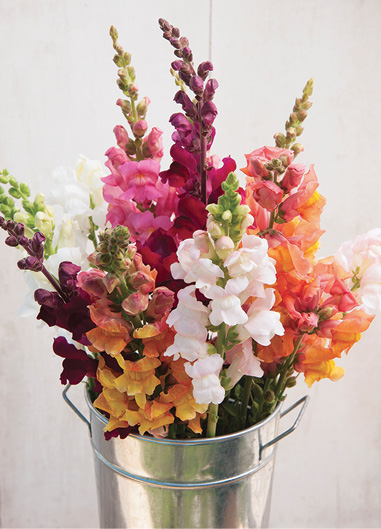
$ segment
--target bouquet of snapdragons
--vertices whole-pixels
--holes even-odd
[[[110,30],[118,72],[118,85],[124,96],[117,101],[128,124],[115,126],[116,145],[107,150],[106,174],[99,163],[81,156],[74,170],[58,169],[47,197],[39,194],[32,201],[29,187],[3,171],[0,180],[8,189],[0,187],[0,225],[7,233],[6,243],[25,252],[17,265],[25,272],[39,307],[37,318],[61,330],[52,347],[63,360],[62,383],[78,384],[85,378],[94,406],[107,415],[106,439],[135,432],[161,437],[180,438],[221,435],[241,430],[270,416],[302,373],[308,386],[324,378],[337,380],[343,376],[343,369],[335,365],[335,359],[348,352],[371,323],[375,311],[381,309],[381,230],[376,229],[340,247],[335,257],[316,258],[321,235],[320,218],[325,202],[313,167],[294,162],[304,147],[297,141],[311,105],[313,82],[309,80],[286,122],[285,133],[275,133],[275,146],[259,148],[246,155],[246,185],[242,187],[236,173],[236,162],[230,157],[220,158],[212,154],[217,109],[213,99],[219,83],[209,76],[214,67],[209,60],[195,66],[188,39],[163,19],[158,20],[164,37],[173,47],[176,58],[170,68],[178,89],[174,99],[182,109],[169,118],[174,128],[170,168],[160,167],[163,154],[162,131],[154,126],[150,131],[146,120],[149,98],[139,96],[130,54],[121,47],[115,27]]]

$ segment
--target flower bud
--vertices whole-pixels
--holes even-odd
[[[150,105],[150,100],[148,97],[144,97],[137,105],[136,109],[140,117],[144,118],[146,114],[148,107],[149,103]]]
[[[133,134],[138,138],[142,138],[145,134],[148,128],[148,125],[146,121],[144,120],[140,120],[136,122],[133,127]]]
[[[230,210],[225,210],[222,215],[222,218],[223,220],[228,222],[231,221],[232,217],[232,214]]]
[[[212,100],[214,96],[215,92],[219,85],[216,79],[209,79],[206,84],[204,92],[204,99],[205,101]]]
[[[179,71],[183,63],[181,62],[183,61],[177,60],[175,62],[174,60],[171,64],[172,69],[176,71]]]
[[[121,107],[122,111],[126,114],[128,114],[130,113],[132,109],[131,104],[128,100],[123,100],[119,98],[116,103],[117,105]]]
[[[5,240],[5,244],[11,247],[17,247],[19,243],[18,238],[12,235],[10,236],[8,236]]]
[[[190,87],[193,92],[197,95],[198,95],[202,94],[204,85],[202,78],[199,76],[192,76],[190,80]]]
[[[264,395],[264,398],[266,402],[270,403],[274,401],[275,399],[275,395],[273,391],[271,390],[267,390]]]
[[[286,383],[286,387],[289,388],[293,387],[295,386],[297,382],[297,378],[294,376],[289,378],[288,378]]]
[[[299,143],[295,143],[291,148],[292,151],[294,152],[295,156],[301,152],[305,150],[304,149],[303,145]]]

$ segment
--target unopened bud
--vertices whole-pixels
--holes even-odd
[[[110,28],[110,35],[113,41],[117,40],[118,38],[118,33],[116,28],[112,25]]]
[[[297,382],[297,378],[294,376],[289,378],[288,378],[286,383],[286,387],[289,388],[293,387],[295,386]]]
[[[305,120],[307,116],[307,112],[306,110],[302,110],[298,112],[297,115],[298,120],[301,122]]]
[[[136,109],[140,117],[145,117],[148,107],[150,100],[148,97],[144,97],[137,105]]]
[[[138,138],[142,138],[145,134],[148,128],[148,125],[146,121],[144,120],[140,120],[136,122],[133,127],[133,134]]]
[[[18,240],[18,238],[12,235],[5,239],[5,244],[11,247],[17,247],[19,243]]]
[[[129,52],[125,51],[124,53],[123,51],[123,60],[125,61],[126,65],[129,65],[131,61],[131,54]]]
[[[225,210],[222,215],[222,218],[223,220],[228,222],[231,221],[232,217],[232,214],[230,210]]]
[[[301,143],[295,143],[291,148],[293,151],[296,157],[300,152],[304,151],[304,147],[303,146]]]
[[[118,99],[116,103],[117,105],[121,107],[122,111],[126,114],[128,114],[131,112],[132,108],[130,102],[127,100]]]
[[[286,139],[284,135],[285,134],[280,133],[276,133],[274,136],[275,141],[278,148],[283,148],[285,144]]]
[[[291,124],[295,124],[298,120],[298,117],[296,113],[294,112],[293,111],[290,115],[290,122]]]
[[[264,395],[264,398],[266,402],[270,403],[274,401],[275,399],[275,395],[273,391],[271,390],[267,390]]]
[[[296,136],[296,132],[295,128],[290,126],[290,127],[287,128],[286,133],[287,131],[287,136],[293,138],[297,137]]]
[[[319,321],[324,321],[328,319],[333,315],[334,311],[333,307],[327,306],[320,310],[318,314],[319,316]]]

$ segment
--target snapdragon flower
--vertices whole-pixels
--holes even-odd
[[[381,228],[374,228],[365,234],[357,237],[352,241],[348,241],[341,244],[337,251],[336,258],[338,262],[342,265],[347,272],[352,272],[351,284],[350,286],[359,301],[369,313],[373,313],[377,311],[381,311]]]

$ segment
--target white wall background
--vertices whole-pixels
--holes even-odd
[[[322,223],[327,232],[323,239],[322,255],[330,255],[340,243],[381,224],[380,206],[381,186],[380,171],[381,113],[379,101],[381,90],[380,49],[381,1],[375,0],[235,0],[151,1],[109,0],[0,0],[0,165],[21,180],[29,181],[36,192],[49,187],[49,175],[57,165],[74,165],[78,152],[105,161],[104,153],[114,142],[112,128],[123,120],[115,101],[119,96],[109,30],[111,23],[118,27],[121,43],[132,53],[141,94],[150,96],[149,125],[165,129],[167,150],[171,146],[168,118],[176,107],[172,101],[175,89],[168,71],[173,49],[162,38],[156,20],[161,16],[168,19],[189,37],[198,63],[208,58],[210,49],[220,87],[216,98],[219,114],[214,152],[235,157],[239,167],[245,166],[244,154],[265,144],[273,145],[272,133],[281,131],[293,104],[309,77],[315,77],[314,103],[301,140],[306,148],[299,161],[315,164],[322,192],[328,200]],[[98,522],[92,460],[86,428],[61,400],[60,361],[51,351],[52,332],[31,320],[20,320],[17,313],[25,292],[21,273],[16,268],[17,252],[0,244],[0,412],[1,426],[0,455],[0,518],[2,527],[96,527]],[[323,380],[310,391],[301,383],[288,397],[290,404],[307,391],[313,398],[299,429],[279,444],[273,494],[272,527],[362,527],[381,527],[380,439],[381,435],[380,322],[376,320],[366,335],[341,362],[348,373],[338,384]],[[78,402],[82,403],[82,387],[72,391]]]

